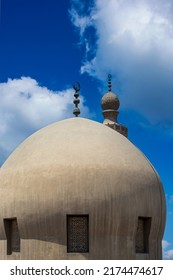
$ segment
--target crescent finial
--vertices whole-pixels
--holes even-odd
[[[73,84],[73,87],[75,91],[76,92],[80,91],[80,83],[79,82],[75,82],[75,84]]]

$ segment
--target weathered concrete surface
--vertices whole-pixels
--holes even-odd
[[[81,118],[72,118],[51,125],[32,135],[17,148],[1,168],[0,177],[0,259],[160,259],[162,255],[161,244],[165,223],[165,200],[162,185],[156,172],[149,162],[139,150],[126,138],[117,132],[99,123]],[[67,253],[66,214],[89,214],[89,253]],[[21,241],[21,252],[6,256],[6,239],[3,222],[3,218],[17,217]],[[138,216],[151,217],[152,221],[149,239],[149,254],[135,254],[135,237],[137,226]]]

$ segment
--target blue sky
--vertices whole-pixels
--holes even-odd
[[[107,74],[112,73],[113,89],[119,97],[121,105],[120,107],[119,122],[129,127],[129,138],[149,159],[160,175],[165,191],[167,203],[167,220],[164,238],[164,259],[173,259],[173,191],[172,187],[173,177],[173,63],[173,0],[140,0],[93,0],[89,1],[67,0],[1,0],[0,27],[0,163],[2,164],[11,152],[29,135],[49,123],[73,116],[73,92],[72,85],[75,81],[79,81],[81,85],[81,116],[101,122],[103,121],[100,105],[100,99],[107,90]]]

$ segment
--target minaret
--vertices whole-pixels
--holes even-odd
[[[126,126],[122,126],[124,125],[118,123],[117,118],[119,113],[118,111],[120,104],[119,100],[116,94],[112,92],[112,88],[111,79],[112,77],[109,73],[108,78],[108,93],[107,93],[103,96],[101,101],[102,113],[104,117],[103,125],[104,124],[108,126],[122,134],[127,137],[128,135],[128,129]]]

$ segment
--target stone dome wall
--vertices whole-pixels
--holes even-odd
[[[165,222],[165,202],[163,189],[159,177],[153,167],[141,152],[126,138],[117,132],[99,123],[80,118],[73,118],[53,124],[39,131],[31,136],[18,147],[4,164],[1,169],[0,176],[0,259],[160,259],[162,255],[161,244]],[[89,215],[89,253],[67,253],[67,215]],[[20,251],[7,255],[6,235],[4,229],[3,218],[17,217],[21,242]],[[150,217],[152,221],[149,238],[149,252],[140,254],[135,252],[135,239],[139,217]]]

